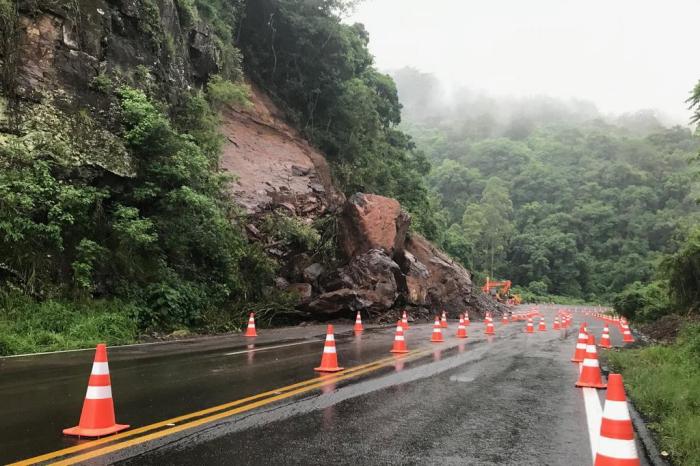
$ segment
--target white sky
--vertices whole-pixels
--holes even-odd
[[[675,122],[687,124],[689,115],[684,102],[693,86],[700,78],[700,60],[697,42],[697,30],[700,19],[700,0],[364,0],[347,22],[363,22],[370,33],[370,47],[379,69],[386,71],[409,65],[436,75],[448,86],[464,86],[496,95],[524,96],[538,94],[562,98],[580,98],[593,101],[603,113],[620,113],[646,108],[656,108]]]

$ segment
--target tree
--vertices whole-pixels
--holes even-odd
[[[495,177],[488,180],[482,194],[481,205],[485,222],[484,229],[484,234],[487,238],[486,242],[489,253],[489,268],[490,276],[493,277],[497,258],[501,259],[505,256],[513,231],[513,226],[511,219],[513,208],[509,195],[506,183]]]

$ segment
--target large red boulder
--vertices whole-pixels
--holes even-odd
[[[481,293],[473,284],[470,272],[434,246],[425,238],[416,234],[410,234],[405,243],[405,250],[398,259],[405,277],[405,294],[408,302],[415,305],[428,307],[435,311],[446,310],[450,316],[455,317],[462,312],[469,311],[472,317],[483,317],[485,311],[490,310],[499,315],[505,308]]]
[[[344,254],[348,259],[363,254],[372,249],[379,249],[384,251],[390,256],[403,249],[407,231],[411,221],[410,217],[401,207],[398,201],[394,199],[372,194],[356,193],[347,200],[340,218],[340,243]]]

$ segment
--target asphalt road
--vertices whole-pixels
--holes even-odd
[[[348,325],[337,328],[337,350],[341,365],[357,372],[320,379],[313,371],[321,356],[323,326],[262,331],[253,343],[237,335],[186,342],[110,349],[110,365],[118,422],[132,424],[132,429],[268,391],[265,397],[241,402],[232,414],[220,407],[218,417],[197,413],[198,425],[192,427],[181,420],[154,427],[150,433],[113,441],[75,453],[69,460],[97,464],[428,464],[585,465],[592,461],[582,390],[574,388],[579,368],[570,361],[580,316],[569,331],[523,333],[524,323],[496,324],[496,337],[483,336],[484,324],[472,322],[467,341],[454,338],[456,323],[451,321],[445,344],[429,343],[430,324],[413,325],[406,336],[411,354],[388,358],[394,328],[372,329],[355,338]],[[2,408],[0,462],[13,461],[79,444],[76,440],[60,435],[61,429],[76,424],[93,353],[89,351],[0,360],[0,404]],[[599,337],[603,324],[588,317],[589,327]],[[619,331],[611,329],[613,344],[622,344]],[[546,310],[547,322],[551,326],[554,311]]]

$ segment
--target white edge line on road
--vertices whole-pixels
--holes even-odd
[[[590,388],[584,387],[582,390],[587,419],[587,423],[589,434],[589,440],[593,461],[595,461],[597,446],[603,414],[598,394],[596,388]],[[581,369],[581,364],[579,364],[579,372]]]
[[[83,348],[63,350],[45,352],[29,353],[14,355],[0,356],[0,360],[14,358],[35,356],[66,353],[88,351],[94,351],[96,347],[91,347],[87,348]],[[160,341],[121,345],[107,346],[108,349],[117,348],[133,347],[153,345],[175,343],[181,343],[192,339],[183,339],[179,340]]]
[[[319,343],[325,341],[320,339],[318,340],[311,340],[280,345],[249,349],[233,352],[223,354],[227,356],[249,353],[281,348],[294,346],[315,343]]]

